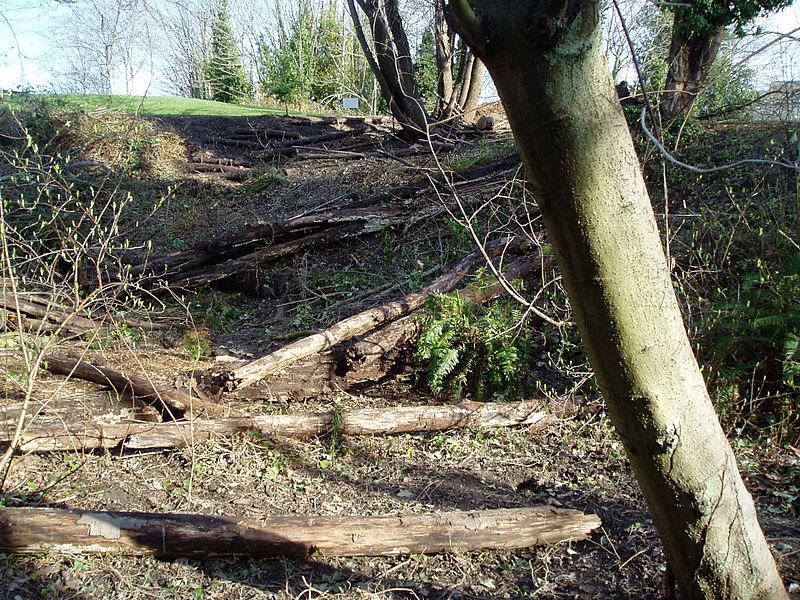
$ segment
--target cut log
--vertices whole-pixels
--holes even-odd
[[[222,376],[225,386],[229,389],[236,389],[252,385],[267,376],[302,358],[325,350],[344,341],[362,335],[384,324],[407,314],[423,305],[431,294],[438,292],[446,292],[453,288],[483,257],[478,251],[473,251],[451,270],[420,291],[409,294],[399,300],[363,311],[340,322],[321,332],[310,335]],[[487,245],[487,252],[497,253],[507,248],[511,240],[507,238]]]
[[[149,271],[157,273],[156,279],[169,282],[181,278],[186,279],[196,274],[202,276],[204,265],[216,263],[223,273],[231,273],[261,262],[278,258],[340,238],[349,237],[343,225],[357,223],[362,228],[364,223],[370,222],[374,228],[384,222],[386,227],[404,221],[402,211],[396,208],[384,208],[371,207],[351,210],[344,209],[334,212],[315,213],[281,222],[252,226],[240,233],[228,235],[196,246],[191,250],[173,253],[132,268],[132,274],[140,275]],[[238,264],[222,265],[225,261],[238,259],[246,255],[251,255]],[[267,247],[255,252],[259,245]],[[327,233],[324,228],[335,228]]]
[[[0,508],[0,551],[14,553],[42,553],[148,555],[160,557],[285,556],[305,557],[314,554],[325,556],[385,556],[426,553],[462,552],[494,548],[519,548],[583,539],[602,524],[598,516],[574,510],[542,506],[480,511],[458,511],[400,516],[309,517],[296,516],[249,519],[240,517],[130,512],[107,512],[44,508]]]
[[[222,165],[231,166],[237,166],[249,168],[253,166],[252,162],[247,160],[243,160],[221,157],[204,157],[194,157],[190,163],[195,164]]]
[[[353,385],[367,381],[376,381],[393,371],[400,371],[396,362],[401,349],[417,337],[421,330],[424,316],[427,312],[423,309],[401,319],[395,321],[365,336],[347,347],[344,351],[344,360],[340,359],[338,370],[346,372],[339,376],[341,386],[346,388]],[[487,286],[471,286],[457,292],[465,301],[479,304],[484,303],[496,298],[505,293],[505,289],[501,283],[496,282]],[[539,269],[540,263],[536,256],[526,256],[515,261],[504,273],[505,278],[510,281],[527,278]]]
[[[67,308],[45,299],[20,293],[14,295],[7,289],[3,289],[0,295],[0,306],[12,314],[19,312],[23,314],[41,318],[51,322],[64,324],[67,329],[73,331],[85,331],[99,329],[103,324],[76,314]]]
[[[366,158],[367,154],[357,152],[338,150],[329,150],[325,148],[308,147],[297,148],[295,154],[297,160],[353,160]]]
[[[338,211],[312,214],[299,219],[248,227],[244,232],[226,235],[214,240],[199,244],[188,250],[150,259],[145,263],[131,267],[130,273],[136,276],[152,273],[152,277],[140,283],[147,288],[157,282],[164,281],[168,284],[180,280],[183,286],[191,285],[190,277],[197,276],[200,283],[209,281],[202,276],[206,265],[216,265],[251,254],[250,258],[239,263],[219,267],[219,273],[208,273],[212,281],[253,266],[253,261],[264,262],[310,248],[317,248],[338,241],[343,233],[348,237],[376,232],[382,228],[381,223],[389,226],[398,222],[405,224],[410,220],[420,220],[443,212],[441,204],[430,202],[417,214],[395,206],[383,207],[387,202],[394,206],[400,200],[407,200],[430,189],[430,181],[426,178],[418,182],[351,202]],[[498,177],[519,163],[518,157],[512,156],[491,163],[453,173],[452,178],[460,190],[467,190],[471,185],[482,186],[490,178]],[[355,221],[372,223],[371,227],[351,231],[335,230],[329,234],[319,231],[325,228],[336,228]],[[280,248],[267,248],[263,254],[255,253],[259,246],[288,244]],[[297,242],[297,237],[310,236],[305,241]]]
[[[196,163],[192,163],[191,168],[193,172],[210,173],[224,173],[228,174],[232,173],[237,174],[246,174],[250,172],[248,168],[233,165],[217,164]]]
[[[256,154],[262,158],[269,158],[273,156],[286,153],[284,151],[300,146],[304,146],[324,142],[344,139],[365,133],[369,129],[366,127],[352,129],[325,134],[305,137],[297,140],[292,140],[275,145],[267,150]]]
[[[242,128],[233,130],[233,134],[237,136],[266,137],[273,137],[289,139],[300,139],[303,135],[295,131],[287,131],[279,129],[264,128],[258,127],[259,128],[247,129]]]
[[[45,369],[52,373],[74,377],[110,387],[120,393],[129,393],[136,397],[151,403],[160,403],[175,416],[226,416],[240,413],[221,406],[219,404],[186,394],[178,390],[155,385],[147,378],[123,374],[110,369],[94,366],[83,361],[64,360],[48,356],[43,359]]]
[[[29,329],[45,331],[56,331],[60,329],[69,333],[81,334],[102,328],[106,323],[102,321],[93,319],[79,315],[69,308],[54,302],[47,297],[18,292],[14,293],[6,287],[0,290],[0,309],[7,311],[6,317],[14,317],[18,312],[24,317],[36,317],[23,323],[23,328],[27,324]],[[134,318],[118,316],[108,319],[115,323],[150,329],[157,329],[165,326]]]
[[[268,147],[264,142],[252,141],[241,139],[236,139],[217,137],[212,138],[208,138],[203,142],[211,144],[218,144],[239,147],[254,148],[263,150]]]
[[[461,428],[476,428],[483,429],[524,425],[539,430],[552,423],[551,417],[541,410],[545,400],[532,400],[523,402],[497,403],[464,402],[457,405],[414,406],[374,409],[360,409],[341,413],[325,412],[288,415],[262,415],[254,417],[234,417],[158,423],[128,422],[109,423],[99,422],[62,428],[46,428],[28,429],[23,433],[19,449],[26,452],[61,451],[83,451],[100,448],[115,448],[119,446],[127,450],[134,450],[177,447],[233,434],[254,431],[266,435],[307,438],[334,433],[347,436],[366,435],[384,435],[424,431],[440,431]]]

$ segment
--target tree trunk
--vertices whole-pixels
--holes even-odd
[[[0,551],[18,553],[41,553],[151,555],[160,557],[283,556],[305,557],[317,553],[327,556],[385,556],[426,553],[461,552],[492,548],[518,548],[583,539],[601,524],[597,516],[574,510],[539,507],[462,512],[458,511],[400,516],[308,517],[291,516],[253,519],[239,517],[131,512],[108,512],[42,508],[0,508]]]
[[[719,424],[690,345],[674,293],[655,220],[631,139],[611,80],[600,37],[600,4],[598,0],[495,2],[488,0],[455,0],[450,4],[458,14],[463,33],[492,74],[536,195],[587,351],[612,418],[631,462],[685,599],[788,599],[730,447]]]
[[[464,120],[470,122],[475,120],[475,112],[478,106],[483,85],[486,73],[486,67],[480,59],[476,58],[472,63],[468,86],[465,88],[460,105],[461,112]]]
[[[422,100],[418,93],[410,52],[397,5],[397,0],[357,0],[359,6],[365,15],[370,26],[374,47],[374,54],[366,38],[353,0],[347,0],[356,35],[369,64],[380,84],[381,92],[390,110],[402,127],[404,136],[407,140],[412,141],[428,134],[428,117]]]
[[[454,92],[453,66],[454,52],[454,34],[445,14],[445,0],[435,0],[434,29],[435,54],[437,69],[437,101],[434,113],[437,119],[444,119],[449,117],[447,110]]]
[[[484,429],[525,425],[541,429],[553,422],[546,413],[540,410],[544,402],[536,399],[522,402],[502,403],[464,402],[458,405],[393,407],[376,409],[362,409],[340,413],[326,412],[284,415],[268,415],[156,423],[128,422],[110,423],[99,421],[88,424],[68,424],[59,428],[29,428],[23,433],[19,449],[24,452],[79,451],[101,448],[114,448],[120,445],[127,450],[134,450],[176,447],[225,436],[252,431],[267,435],[308,438],[335,433],[339,435],[383,435],[422,431],[441,431],[459,428],[477,428]]]
[[[687,35],[679,25],[678,14],[676,14],[669,54],[669,65],[664,92],[661,99],[660,108],[662,119],[665,123],[688,114],[705,81],[710,66],[716,58],[725,34],[725,26],[720,26],[710,34]]]

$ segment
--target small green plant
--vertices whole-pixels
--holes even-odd
[[[433,393],[449,393],[458,398],[467,393],[480,400],[498,394],[510,396],[521,392],[530,362],[530,337],[523,325],[523,312],[509,302],[497,301],[487,308],[466,301],[458,294],[435,294],[428,303],[429,314],[426,318],[416,351],[417,362],[424,368],[424,381]]]
[[[204,290],[204,293],[199,293],[189,306],[190,312],[195,323],[200,323],[211,331],[223,333],[229,331],[233,322],[241,316],[241,311],[234,305],[239,295],[211,290]]]
[[[189,332],[185,335],[183,343],[184,348],[192,360],[197,360],[209,351],[211,343],[209,335],[207,330],[203,328],[199,328]]]
[[[248,180],[248,188],[250,192],[255,193],[266,191],[282,183],[289,181],[289,177],[288,176],[273,168],[258,174]]]
[[[796,431],[800,424],[800,315],[800,253],[775,269],[759,258],[755,262],[755,270],[743,276],[736,297],[720,289],[711,302],[711,316],[706,337],[713,341],[709,368],[711,389],[724,422],[735,427],[748,423],[782,432]]]

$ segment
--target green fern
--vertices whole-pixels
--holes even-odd
[[[466,302],[459,294],[435,294],[428,303],[429,312],[417,344],[415,358],[424,371],[420,377],[432,392],[438,394],[446,393],[458,398],[464,393],[481,400],[500,393],[506,396],[519,394],[527,374],[530,359],[528,331],[521,326],[523,312],[508,302],[497,302],[486,308]]]

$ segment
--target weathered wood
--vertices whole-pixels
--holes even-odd
[[[42,318],[57,323],[63,323],[69,330],[92,330],[100,328],[102,324],[91,319],[81,316],[62,306],[51,301],[22,293],[13,294],[7,289],[3,289],[0,295],[0,306],[11,313],[19,312],[23,314]]]
[[[340,150],[331,150],[324,148],[312,147],[296,148],[295,156],[297,160],[354,160],[366,158],[368,155],[364,153]]]
[[[406,200],[427,190],[432,186],[427,178],[414,184],[402,186],[359,200],[351,202],[338,211],[311,214],[297,219],[248,227],[245,231],[225,235],[219,238],[199,244],[188,250],[149,259],[144,263],[131,267],[130,271],[132,275],[154,274],[140,284],[146,287],[158,281],[170,282],[179,279],[184,279],[181,285],[192,285],[188,278],[196,275],[201,283],[226,277],[230,274],[253,265],[253,261],[263,262],[286,256],[294,252],[310,248],[318,248],[328,243],[335,242],[344,232],[348,237],[376,232],[381,228],[368,227],[361,231],[343,232],[340,228],[327,235],[317,230],[326,227],[338,227],[345,223],[359,221],[371,221],[373,225],[381,223],[381,219],[395,217],[405,223],[410,219],[428,218],[442,212],[441,203],[430,203],[419,213],[405,218],[395,206],[384,207],[380,205],[387,203],[395,204],[399,200]],[[481,165],[453,173],[453,180],[463,190],[467,189],[472,181],[481,186],[486,178],[501,174],[520,162],[517,156],[502,158],[487,165]],[[268,245],[274,246],[286,243],[290,244],[280,248],[267,248],[264,254],[255,254],[240,263],[220,267],[220,276],[209,272],[210,280],[203,279],[203,272],[206,265],[216,265],[255,252],[259,246]],[[305,228],[310,229],[302,235],[315,235],[299,242],[291,240],[289,236]],[[397,221],[386,221],[390,226]]]
[[[297,516],[250,519],[242,517],[130,512],[107,512],[44,508],[0,508],[0,551],[15,553],[44,553],[146,555],[165,557],[273,556],[282,555],[305,557],[316,553],[325,556],[384,556],[426,553],[461,552],[492,548],[518,548],[583,539],[602,524],[598,516],[574,510],[541,506],[479,511],[458,511],[398,516],[306,517]]]
[[[235,389],[252,385],[265,377],[302,358],[325,350],[337,344],[369,332],[383,324],[407,314],[423,305],[429,296],[436,292],[446,292],[453,288],[482,257],[481,252],[473,251],[451,270],[418,292],[411,293],[398,300],[363,311],[339,322],[324,331],[310,335],[223,375],[227,387]],[[503,250],[510,242],[509,238],[502,240],[498,240],[486,247],[488,252],[496,253]]]
[[[201,244],[190,250],[170,254],[132,268],[131,272],[139,275],[149,272],[154,274],[139,282],[146,287],[154,282],[165,282],[173,287],[187,287],[205,284],[227,277],[233,274],[304,250],[327,246],[348,238],[380,230],[398,223],[412,223],[429,216],[431,211],[442,212],[441,206],[433,204],[414,215],[393,207],[383,208],[374,207],[312,214],[282,222],[254,226],[241,233],[226,236]]]
[[[241,128],[232,130],[234,135],[245,135],[253,137],[273,137],[291,139],[300,139],[303,135],[298,132],[294,131],[288,131],[279,129],[256,127],[258,128],[248,129]]]
[[[256,142],[247,140],[218,137],[211,138],[207,138],[204,142],[212,144],[218,144],[239,147],[262,149],[262,150],[268,147],[266,143],[262,142]]]
[[[12,317],[19,312],[24,317],[33,316],[39,319],[28,319],[27,325],[32,329],[44,331],[55,331],[62,330],[78,334],[96,330],[102,328],[107,322],[84,317],[78,314],[69,308],[54,302],[49,298],[21,292],[13,293],[10,289],[4,288],[0,292],[0,309],[7,311],[8,315]],[[108,319],[114,323],[150,329],[157,329],[165,327],[148,321],[127,317],[116,316]]]
[[[195,156],[190,163],[194,164],[211,164],[232,166],[251,167],[253,166],[252,162],[247,160],[233,159],[234,158]]]
[[[207,173],[246,174],[250,172],[249,168],[233,165],[197,163],[192,163],[191,167],[192,171],[196,172]]]
[[[78,378],[111,387],[119,393],[128,393],[147,402],[159,403],[177,416],[188,415],[226,416],[239,413],[215,403],[172,389],[156,385],[148,379],[143,377],[123,374],[113,370],[92,365],[84,361],[64,360],[48,356],[43,359],[44,368],[52,373]]]
[[[262,249],[240,257],[206,267],[200,267],[184,273],[180,273],[180,277],[171,281],[162,276],[167,281],[170,288],[190,288],[209,284],[232,275],[241,271],[257,267],[269,261],[291,255],[300,251],[327,246],[358,235],[369,229],[369,223],[351,223],[342,225],[311,234],[297,240],[268,246]]]
[[[543,399],[519,402],[503,403],[464,402],[457,405],[410,406],[376,409],[359,409],[340,413],[324,412],[287,415],[262,415],[254,417],[234,417],[158,423],[96,421],[91,423],[64,427],[30,428],[23,433],[19,449],[26,452],[57,451],[83,451],[100,448],[148,449],[176,447],[242,432],[254,431],[267,435],[306,438],[335,433],[348,436],[365,435],[383,435],[421,431],[440,431],[461,428],[476,428],[483,429],[526,425],[540,430],[553,421],[542,409]]]
[[[268,158],[278,154],[282,154],[287,150],[300,146],[315,144],[317,143],[344,139],[365,133],[369,129],[366,127],[362,127],[325,134],[305,137],[296,140],[292,140],[275,145],[267,150],[256,154],[262,158]]]
[[[345,349],[344,360],[340,360],[339,372],[345,370],[344,374],[339,376],[342,385],[346,386],[369,381],[376,381],[398,367],[396,362],[401,349],[417,337],[421,330],[424,316],[428,311],[421,309],[404,318],[395,321],[363,337]],[[496,282],[487,286],[470,286],[457,292],[465,301],[479,304],[487,302],[505,293],[505,289],[501,283]],[[536,256],[526,256],[514,261],[503,274],[508,281],[527,278],[539,269],[540,264]]]

